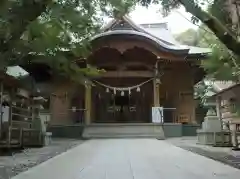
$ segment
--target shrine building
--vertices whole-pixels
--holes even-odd
[[[106,71],[95,77],[88,79],[84,85],[80,86],[67,81],[55,82],[50,103],[50,110],[51,118],[50,125],[69,125],[82,124],[85,126],[101,126],[116,127],[116,125],[128,126],[137,126],[152,125],[152,107],[162,107],[163,111],[163,118],[161,123],[168,124],[196,124],[195,115],[194,85],[202,79],[204,75],[204,71],[200,66],[201,60],[206,59],[210,53],[209,49],[183,45],[176,41],[168,28],[167,23],[158,23],[137,25],[127,15],[121,18],[112,20],[102,30],[102,32],[91,38],[92,50],[87,60],[90,65]]]

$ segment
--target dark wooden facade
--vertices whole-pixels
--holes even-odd
[[[87,61],[92,65],[107,71],[95,78],[90,79],[93,85],[86,84],[85,86],[81,86],[67,82],[59,82],[54,85],[53,90],[55,97],[52,97],[51,102],[52,125],[60,124],[67,125],[73,124],[77,121],[87,124],[94,123],[151,123],[151,108],[154,106],[162,106],[165,108],[164,113],[164,122],[195,123],[195,104],[193,96],[194,94],[193,87],[196,82],[203,77],[203,71],[199,66],[198,58],[202,58],[203,54],[199,54],[189,55],[188,49],[178,49],[173,45],[166,42],[162,45],[159,41],[149,37],[138,29],[126,18],[122,18],[125,24],[121,25],[122,21],[116,21],[107,27],[102,34],[98,35],[92,39],[92,52]],[[125,90],[124,93],[120,90],[114,91],[114,87],[119,89],[125,87],[129,88],[129,87],[137,86],[129,91]],[[129,30],[121,30],[121,27],[133,28]],[[140,83],[149,81],[143,85],[139,86],[140,90],[137,88]],[[70,109],[79,109],[74,112]],[[55,96],[63,96],[59,99]],[[115,28],[110,31],[111,28]]]

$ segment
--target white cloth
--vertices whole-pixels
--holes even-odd
[[[162,123],[163,121],[163,108],[161,107],[152,107],[152,122],[155,123]]]

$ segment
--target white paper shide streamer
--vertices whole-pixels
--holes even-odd
[[[114,94],[115,96],[118,90],[119,91],[121,96],[124,96],[126,90],[126,93],[127,91],[130,96],[132,90],[136,89],[137,93],[138,92],[142,91],[140,89],[140,87],[149,82],[153,80],[155,78],[151,78],[151,79],[145,81],[141,83],[134,86],[126,87],[116,87],[104,84],[95,80],[92,82],[96,82],[95,83],[106,88],[106,91],[107,93],[111,91],[109,90],[112,90]]]

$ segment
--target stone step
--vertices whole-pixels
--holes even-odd
[[[89,138],[87,139],[94,138],[152,138],[163,139],[165,138],[162,126],[160,125],[153,124],[149,123],[143,123],[139,124],[95,124],[89,125],[84,127],[83,136],[83,138]]]
[[[123,134],[119,135],[109,134],[94,134],[96,135],[92,135],[88,137],[84,137],[90,139],[90,138],[94,139],[103,138],[110,138],[108,139],[115,138],[155,138],[161,140],[166,139],[155,135],[133,135]]]

